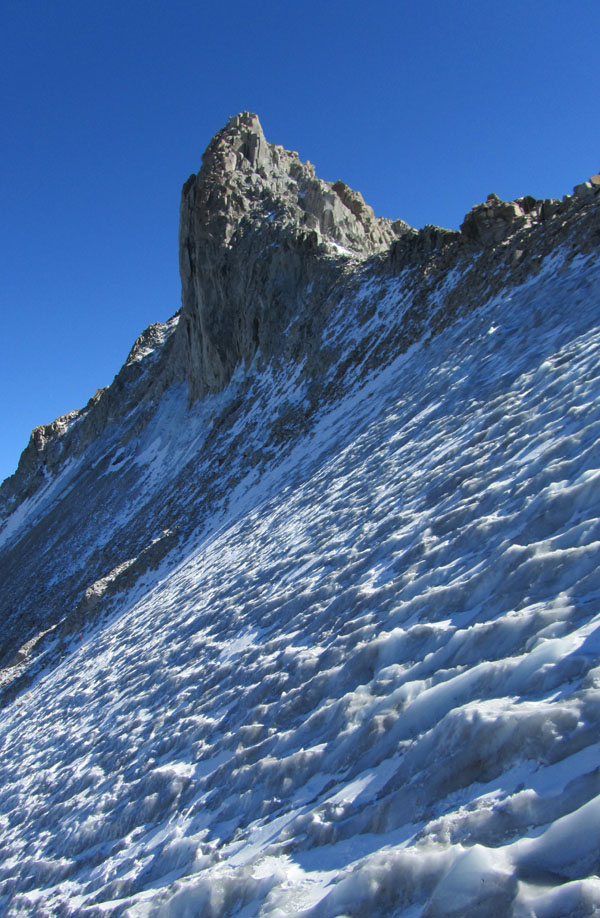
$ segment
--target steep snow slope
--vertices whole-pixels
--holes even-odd
[[[248,428],[248,457],[236,452],[228,496],[213,502],[200,528],[121,593],[112,616],[80,631],[68,656],[0,714],[0,910],[9,915],[333,918],[344,916],[586,916],[600,912],[600,446],[600,267],[597,260],[557,252],[523,285],[501,290],[483,307],[368,374],[320,412],[304,436],[260,465],[249,459],[261,430]],[[199,407],[194,429],[179,423],[184,404],[173,393],[160,407],[168,450],[149,442],[141,461],[166,488],[176,456],[207,435]],[[324,338],[343,338],[346,353],[373,328],[380,337],[397,319],[403,276],[387,283],[366,282],[364,292],[378,308],[359,328],[352,303],[346,304],[346,328],[332,322]],[[256,376],[258,417],[307,398],[304,381]]]

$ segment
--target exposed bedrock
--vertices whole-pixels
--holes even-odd
[[[410,228],[402,222],[376,218],[360,194],[341,182],[331,183],[316,178],[313,165],[301,162],[297,154],[267,142],[255,114],[243,113],[232,118],[214,138],[203,157],[202,169],[187,180],[182,192],[180,228],[180,269],[182,284],[182,315],[177,342],[186,370],[191,399],[224,388],[238,363],[250,363],[258,349],[267,360],[284,350],[284,331],[292,316],[302,308],[310,313],[310,300],[321,299],[339,273],[341,262],[354,255],[363,257],[384,249]]]

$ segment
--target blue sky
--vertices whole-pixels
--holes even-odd
[[[201,155],[213,134],[238,110],[258,111],[268,140],[299,151],[325,180],[341,179],[361,191],[378,215],[401,218],[418,227],[430,222],[457,228],[467,210],[491,191],[509,199],[525,194],[559,197],[600,168],[600,122],[597,116],[599,3],[524,0],[435,2],[307,0],[303,2],[212,3],[166,0],[4,0],[0,17],[2,130],[0,288],[2,342],[0,424],[0,480],[13,472],[32,428],[86,403],[96,389],[110,383],[138,334],[152,321],[165,321],[180,306],[177,243],[179,194],[186,177],[199,168]]]

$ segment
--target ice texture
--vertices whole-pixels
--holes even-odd
[[[131,918],[294,918],[485,916],[527,918],[590,916],[600,913],[600,266],[591,259],[553,259],[531,281],[502,291],[484,307],[365,376],[337,402],[328,406],[283,459],[255,472],[240,466],[240,481],[229,500],[164,565],[122,596],[118,613],[76,636],[71,654],[0,714],[0,912],[13,916],[127,916]],[[163,404],[170,445],[150,444],[137,461],[159,481],[194,434],[177,423],[183,397],[174,393]],[[380,295],[376,320],[383,329],[398,308],[401,280]],[[331,326],[330,338],[364,335],[349,303],[345,328]],[[360,295],[370,297],[378,280],[371,279]]]

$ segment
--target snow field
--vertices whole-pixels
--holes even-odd
[[[0,906],[8,915],[287,918],[498,916],[549,918],[597,914],[600,909],[600,450],[599,269],[588,261],[577,260],[541,273],[536,282],[506,292],[484,309],[377,372],[325,413],[286,459],[237,489],[232,501],[182,553],[176,569],[164,567],[143,597],[124,601],[122,613],[84,635],[69,658],[0,716]],[[382,298],[378,320],[385,326],[395,300]]]

